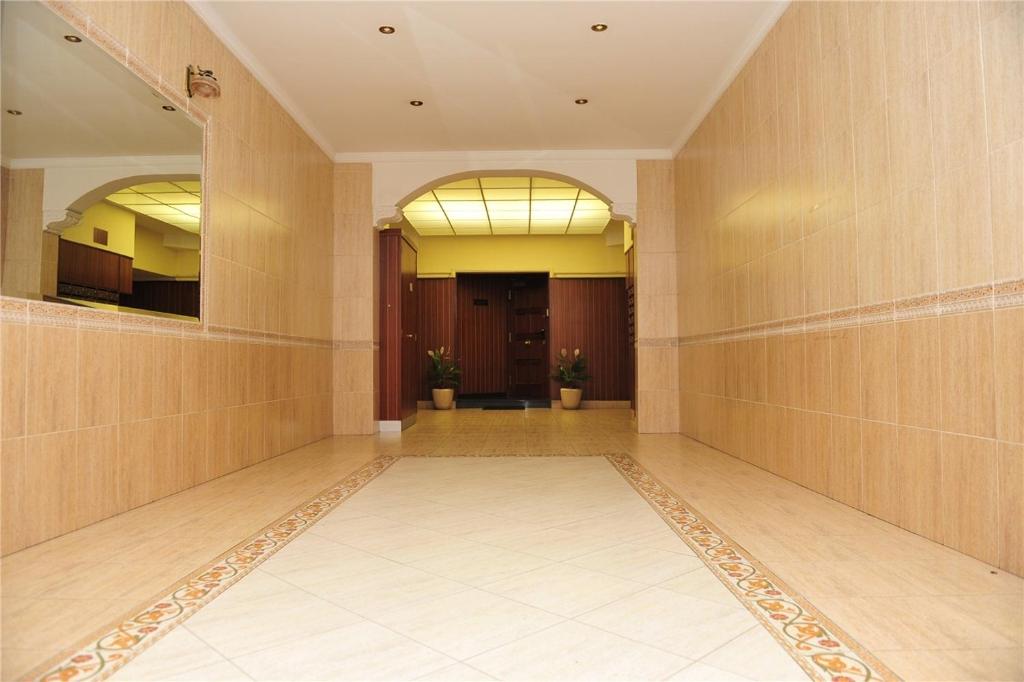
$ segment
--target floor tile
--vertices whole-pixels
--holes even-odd
[[[807,679],[807,675],[761,625],[756,625],[701,659],[701,663],[745,677],[774,682],[790,682]]]
[[[412,604],[470,589],[467,585],[410,567],[396,564],[390,568],[317,583],[306,588],[312,593],[357,614],[368,617]]]
[[[311,634],[300,642],[284,644],[233,659],[239,668],[256,680],[395,680],[412,679],[419,675],[450,666],[455,661],[433,650],[374,623],[364,621],[347,627]]]
[[[572,617],[647,588],[645,584],[626,580],[598,572],[567,564],[555,564],[483,585],[483,589],[561,616]]]
[[[458,660],[462,660],[548,627],[562,621],[558,616],[505,598],[475,589],[461,592],[394,610],[374,617],[375,621]]]
[[[660,588],[652,588],[619,600],[577,618],[582,622],[671,652],[692,659],[699,659],[758,623],[741,605],[727,606],[687,596]]]
[[[359,616],[297,588],[232,604],[215,600],[187,621],[186,627],[198,637],[228,658],[232,658],[287,642],[304,639],[315,633],[351,624],[363,620]]]
[[[626,579],[653,585],[702,567],[705,565],[696,557],[654,548],[623,544],[571,559],[569,563]]]
[[[179,627],[160,640],[153,646],[134,659],[131,664],[117,673],[114,678],[119,682],[145,682],[170,678],[191,672],[196,676],[192,679],[200,679],[198,669],[223,664],[227,662],[220,654],[185,628]]]
[[[576,622],[568,621],[467,660],[467,662],[499,679],[547,681],[572,680],[654,680],[663,679],[690,664],[691,660]]]

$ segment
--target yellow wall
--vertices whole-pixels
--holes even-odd
[[[61,235],[63,239],[131,257],[135,250],[135,213],[101,201],[88,208],[83,214],[81,221],[76,225],[65,230]],[[93,228],[99,228],[108,231],[108,245],[97,244],[93,239]]]
[[[151,272],[178,278],[194,278],[198,276],[199,270],[199,251],[166,248],[163,244],[163,235],[155,231],[137,226],[135,232],[135,251],[133,267]]]
[[[568,236],[556,235],[511,235],[498,236],[420,237],[418,249],[418,271],[420,276],[449,275],[454,272],[547,272],[557,275],[624,275],[626,271],[626,260],[620,244],[607,246],[603,235]]]
[[[62,239],[113,252],[134,258],[133,267],[159,274],[180,278],[194,278],[198,276],[200,256],[198,251],[164,248],[162,234],[136,224],[135,213],[102,201],[87,209],[78,225],[67,229],[62,234]],[[93,241],[93,228],[105,229],[108,233],[108,245],[103,245]]]

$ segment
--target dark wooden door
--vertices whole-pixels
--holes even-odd
[[[419,331],[419,304],[417,287],[417,252],[403,239],[401,243],[401,378],[402,385],[401,394],[401,416],[403,421],[416,413],[420,379],[419,371],[421,366],[419,355],[418,335]]]
[[[549,361],[548,332],[548,275],[512,276],[509,281],[509,315],[508,319],[509,367],[509,380],[508,393],[510,398],[531,399],[548,398],[548,365]]]
[[[507,356],[508,338],[508,278],[500,275],[459,274],[457,278],[456,345],[455,352],[462,370],[460,395],[505,395],[508,384]]]

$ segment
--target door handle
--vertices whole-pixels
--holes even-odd
[[[406,334],[406,337],[410,339],[414,339],[416,338],[415,334],[411,333]]]

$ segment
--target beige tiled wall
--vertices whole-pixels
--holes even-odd
[[[671,161],[646,160],[637,162],[637,186],[638,190],[637,221],[635,233],[637,371],[637,428],[642,433],[676,433],[679,428],[679,416],[677,296],[677,257],[673,195],[674,169]]]
[[[69,21],[171,98],[176,105],[207,120],[204,197],[203,321],[196,325],[6,298],[1,301],[0,427],[3,489],[2,553],[8,553],[276,455],[331,433],[332,317],[332,163],[183,2],[72,2],[55,5]],[[184,100],[182,75],[188,63],[214,69],[224,91],[218,100]]]
[[[372,168],[370,164],[348,163],[334,166],[334,287],[333,291],[334,357],[334,434],[370,434],[376,431],[378,396],[376,391],[378,352],[378,311],[375,305],[377,286],[377,232],[373,226],[372,191]]]
[[[1024,365],[1020,351],[1024,322],[1024,4],[979,2],[807,3],[792,4],[678,155],[675,166],[679,286],[681,431],[873,515],[1023,575]]]
[[[0,292],[6,295],[37,298],[41,296],[43,237],[42,227],[43,171],[39,169],[11,169],[1,167],[2,181],[0,185],[0,218],[3,224],[3,268]]]

